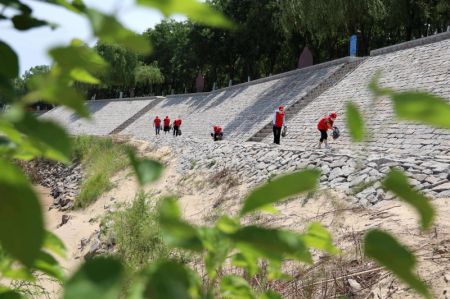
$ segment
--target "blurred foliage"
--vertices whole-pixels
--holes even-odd
[[[292,12],[310,7],[311,16],[319,14],[322,20],[330,18],[338,28],[324,28],[325,32],[314,32],[321,26],[300,18],[307,16],[300,14],[282,26],[278,20],[286,11],[275,1],[211,1],[212,6],[193,0],[138,0],[140,4],[158,9],[166,15],[183,14],[196,21],[179,23],[167,21],[141,36],[122,26],[115,17],[86,7],[81,0],[42,0],[49,4],[61,6],[86,18],[99,42],[94,50],[75,38],[69,45],[49,49],[53,63],[51,67],[35,68],[21,78],[27,83],[18,84],[19,57],[6,42],[0,41],[0,62],[0,90],[3,103],[8,103],[10,108],[0,114],[0,246],[0,265],[1,281],[33,281],[38,271],[64,283],[64,298],[118,298],[126,285],[131,298],[213,298],[217,295],[227,298],[279,298],[278,294],[270,290],[259,292],[250,288],[247,280],[242,277],[218,275],[227,261],[245,270],[250,279],[257,274],[266,276],[267,280],[287,279],[280,267],[287,258],[304,263],[312,263],[311,251],[316,249],[332,254],[339,253],[325,227],[314,222],[303,233],[242,223],[241,215],[261,210],[274,211],[272,206],[289,197],[315,190],[320,174],[319,170],[305,170],[275,179],[252,192],[244,202],[240,215],[235,217],[223,216],[212,226],[195,226],[183,219],[176,198],[165,199],[160,205],[158,220],[163,238],[168,246],[189,251],[203,259],[208,275],[206,285],[202,285],[199,275],[193,270],[177,261],[160,260],[145,266],[129,280],[121,262],[111,257],[90,258],[67,280],[55,256],[65,256],[65,247],[56,236],[45,231],[41,205],[29,181],[15,163],[15,159],[28,160],[39,157],[70,163],[72,146],[66,131],[54,122],[40,118],[26,111],[29,106],[41,101],[70,108],[83,117],[90,117],[80,87],[102,84],[123,84],[118,88],[133,88],[137,81],[150,80],[148,75],[136,76],[142,60],[152,64],[158,61],[166,83],[172,89],[189,87],[189,81],[174,81],[180,70],[192,73],[179,61],[195,61],[196,72],[209,72],[214,80],[240,80],[248,75],[257,76],[282,68],[286,56],[297,51],[279,50],[290,41],[272,38],[282,30],[290,31],[290,35],[305,34],[304,44],[319,42],[333,35],[335,29],[346,36],[363,25],[380,22],[392,14],[385,4],[405,4],[395,1],[369,0],[356,3],[338,1],[331,7],[321,0],[311,7],[309,1],[287,1],[282,5],[295,4]],[[387,96],[393,101],[396,116],[403,120],[418,121],[438,127],[449,128],[450,106],[439,97],[419,92],[397,92],[379,87],[376,79],[369,85],[376,97]],[[425,297],[430,297],[427,287],[414,273],[415,257],[407,248],[386,232],[375,230],[365,236],[365,252]],[[426,197],[413,190],[402,173],[392,172],[384,182],[384,186],[410,204],[419,212],[423,229],[432,226],[434,212]],[[21,0],[0,0],[0,22],[9,23],[20,31],[42,26],[56,26],[49,21],[35,18],[31,8]],[[434,11],[424,1],[416,1],[413,6],[408,2],[405,17],[397,16],[395,22],[406,22],[398,36],[412,38],[418,24],[424,24],[421,15]],[[137,156],[129,149],[128,155],[141,187],[158,179],[163,171],[160,163]],[[350,129],[356,141],[365,137],[358,129],[365,124],[355,105],[347,108]],[[174,45],[179,45],[175,67],[150,54],[151,46],[145,36],[151,40],[156,50],[153,55],[162,55]],[[0,285],[0,297],[21,298],[20,290]],[[215,59],[211,64],[189,59],[197,49],[204,59]],[[75,149],[75,154],[82,155],[92,147],[82,142]],[[246,28],[247,31],[227,31],[205,27],[199,23],[233,29]],[[445,14],[445,3],[439,0],[435,10]],[[185,47],[191,40],[199,41],[188,52]],[[409,11],[423,9],[411,19]],[[167,55],[165,59],[174,63],[173,55]],[[176,38],[167,39],[172,33],[173,26]],[[232,23],[218,11],[230,16]],[[263,274],[262,264],[269,265]],[[291,30],[287,24],[298,26]],[[343,25],[343,18],[349,21]]]

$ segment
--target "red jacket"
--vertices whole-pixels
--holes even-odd
[[[285,121],[285,114],[284,110],[282,113],[280,110],[276,110],[273,119],[273,125],[280,128],[284,125]]]
[[[317,128],[320,130],[327,130],[332,128],[333,126],[333,120],[331,120],[330,116],[324,116],[318,123]]]
[[[215,134],[220,134],[222,132],[222,128],[219,126],[214,126],[213,129]]]
[[[154,125],[157,127],[159,127],[161,123],[161,119],[158,117],[157,116],[154,120]]]
[[[174,124],[174,126],[178,126],[177,127],[181,126],[182,121],[180,120],[182,119],[175,119]]]
[[[170,119],[169,118],[165,118],[164,121],[164,125],[165,127],[169,127],[170,125]]]

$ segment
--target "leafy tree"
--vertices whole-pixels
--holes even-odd
[[[49,73],[51,68],[47,65],[39,65],[37,66],[31,67],[29,70],[25,71],[25,72],[22,76],[15,79],[14,86],[16,90],[17,96],[21,96],[25,95],[28,91],[28,87],[27,86],[32,78],[37,75],[45,75]]]
[[[280,2],[282,10],[282,24],[288,34],[298,34],[303,37],[307,45],[311,48],[319,61],[345,56],[348,52],[348,40],[351,34],[356,34],[359,38],[359,55],[366,55],[373,49],[444,31],[450,18],[449,2],[445,0],[428,1],[424,0],[413,1],[407,0],[341,0],[331,1],[321,0],[317,1],[307,0],[288,0]]]
[[[156,84],[162,84],[164,81],[164,77],[161,72],[157,65],[157,63],[156,62],[151,65],[144,65],[138,66],[135,70],[135,81],[142,84],[146,87],[148,88],[149,87],[148,93],[151,94],[153,93],[153,86]]]
[[[282,22],[284,27],[287,32],[292,32],[301,34],[305,39],[306,44],[311,48],[319,60],[345,56],[347,53],[347,41],[350,35],[359,33],[362,37],[362,41],[366,43],[360,53],[361,55],[367,54],[368,50],[367,39],[371,34],[374,24],[380,20],[385,15],[386,9],[382,0],[339,0],[330,2],[323,0],[316,1],[308,0],[288,0],[282,2]]]
[[[137,54],[117,44],[110,43],[98,42],[95,47],[95,51],[109,64],[110,68],[104,77],[103,80],[110,92],[115,92],[116,97],[119,90],[127,90],[132,98],[134,93],[135,81],[135,70],[139,63]]]
[[[189,43],[188,36],[190,29],[190,22],[178,22],[174,20],[164,20],[153,29],[148,29],[144,34],[150,41],[154,47],[152,54],[144,59],[146,64],[153,64],[156,60],[165,79],[165,83],[163,87],[166,91],[166,93],[170,93],[172,89],[182,92],[186,89],[191,90],[193,87],[196,74],[195,67],[192,63],[195,59],[196,54],[192,50]]]

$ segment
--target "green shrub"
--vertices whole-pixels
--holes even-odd
[[[160,230],[156,208],[154,204],[149,204],[149,194],[141,192],[136,195],[132,204],[124,210],[116,212],[110,216],[110,220],[112,220],[112,224],[109,230],[108,234],[115,239],[116,245],[116,252],[118,256],[127,266],[133,270],[137,270],[150,263],[169,256],[169,250],[162,240],[162,236]]]
[[[115,143],[110,137],[78,136],[73,140],[73,158],[81,162],[85,173],[84,180],[80,189],[80,192],[75,201],[75,207],[80,208],[86,207],[93,202],[104,192],[110,189],[112,186],[110,179],[114,174],[128,166],[128,160],[127,153],[131,146],[129,145]]]

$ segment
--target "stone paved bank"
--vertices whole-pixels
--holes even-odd
[[[345,103],[350,100],[358,104],[362,111],[373,138],[371,144],[372,150],[406,154],[414,154],[419,152],[423,155],[450,155],[450,130],[440,130],[423,125],[400,121],[394,118],[392,106],[389,99],[383,98],[372,106],[372,95],[368,88],[368,84],[377,71],[381,71],[380,85],[398,90],[418,90],[430,92],[445,99],[450,103],[450,38],[442,41],[422,46],[367,58],[362,64],[338,83],[326,91],[300,110],[296,116],[288,122],[289,132],[283,143],[297,147],[308,148],[316,146],[320,135],[316,127],[317,122],[321,117],[334,110],[338,113],[337,125],[341,128],[341,136],[335,147],[345,149],[349,147],[351,142],[348,133],[345,128]],[[269,136],[264,142],[273,142],[273,137]]]
[[[257,132],[272,119],[274,110],[281,104],[290,106],[303,97],[313,88],[343,68],[347,60],[337,60],[331,62],[257,80],[208,93],[170,96],[142,116],[123,131],[138,138],[153,138],[152,122],[156,114],[162,118],[167,115],[172,119],[179,117],[184,121],[181,128],[184,136],[198,139],[209,140],[209,134],[213,125],[221,125],[229,138],[244,141]]]
[[[216,142],[201,142],[187,139],[161,138],[157,146],[170,146],[178,156],[178,169],[182,174],[193,169],[215,172],[227,168],[238,175],[242,181],[254,185],[266,181],[269,177],[282,173],[310,167],[320,168],[322,172],[320,188],[331,188],[343,192],[351,197],[358,205],[369,206],[385,199],[393,199],[393,196],[384,192],[379,181],[392,168],[396,167],[405,171],[410,178],[410,183],[428,195],[435,198],[444,197],[450,197],[450,156],[417,156],[391,155],[372,153],[364,157],[360,153],[338,150],[294,150],[277,146],[251,142],[242,144],[228,141]]]

